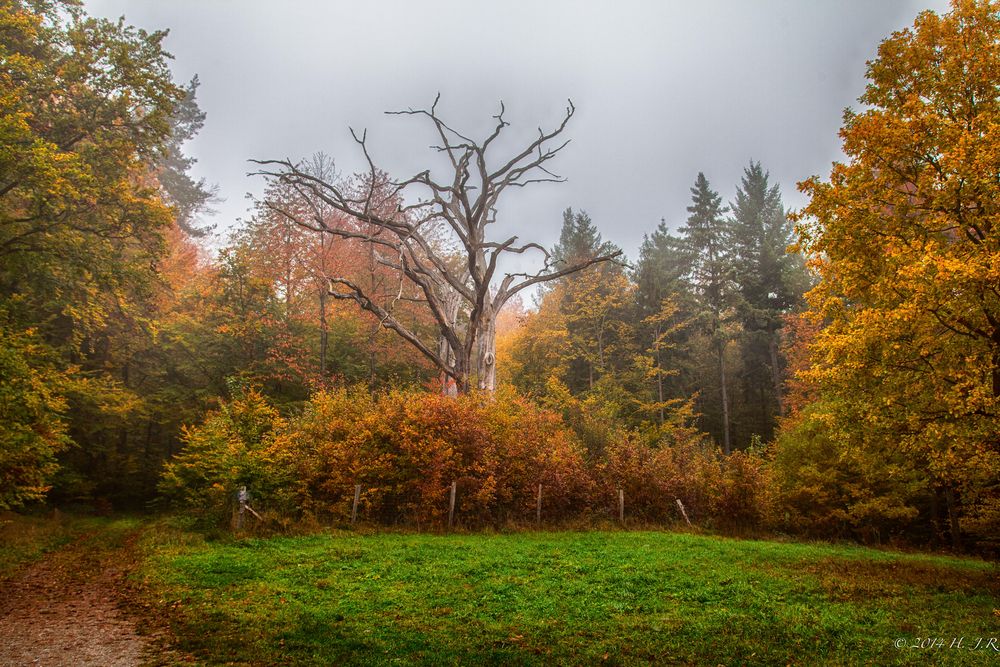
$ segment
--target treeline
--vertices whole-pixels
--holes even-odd
[[[212,256],[199,242],[215,192],[190,176],[183,145],[205,121],[196,103],[197,79],[181,86],[172,80],[159,34],[89,17],[73,2],[0,2],[0,510],[48,502],[124,508],[167,501],[222,522],[244,484],[272,520],[342,521],[347,497],[359,483],[367,521],[437,526],[452,481],[461,488],[462,521],[470,526],[529,520],[541,483],[550,521],[609,515],[622,488],[634,518],[662,522],[679,520],[678,498],[700,525],[979,548],[1000,545],[1000,299],[998,295],[997,72],[1000,13],[992,2],[958,3],[949,15],[921,14],[912,28],[887,38],[869,69],[864,113],[847,113],[842,133],[847,163],[801,184],[811,203],[790,215],[762,165],[751,161],[727,202],[700,173],[686,211],[651,231],[631,263],[603,238],[585,212],[568,209],[543,274],[531,309],[512,301],[498,314],[484,300],[494,293],[483,269],[487,252],[539,250],[529,241],[456,243],[439,217],[402,200],[397,182],[379,171],[344,177],[322,154],[275,172],[251,214]],[[464,206],[478,196],[459,184],[471,161],[455,159],[456,181],[436,196],[460,238],[472,212],[485,230],[492,204]],[[485,372],[496,374],[497,393],[445,396]],[[559,149],[526,152],[548,161]],[[483,150],[462,139],[452,150]]]
[[[40,501],[138,508],[154,498],[163,463],[179,449],[182,425],[195,423],[236,385],[259,385],[283,407],[302,403],[314,389],[336,382],[365,382],[373,388],[389,383],[422,383],[433,375],[415,355],[395,343],[374,322],[342,303],[329,303],[321,273],[324,262],[349,263],[387,291],[398,289],[385,267],[369,265],[363,251],[348,259],[351,250],[258,215],[238,229],[216,258],[199,243],[210,232],[200,221],[213,204],[214,188],[188,174],[194,161],[183,154],[183,144],[198,132],[205,119],[196,102],[197,80],[181,86],[172,80],[160,32],[148,33],[123,23],[93,19],[74,2],[9,2],[0,3],[2,120],[0,124],[0,467],[0,510]]]
[[[612,262],[563,278],[539,297],[537,311],[522,314],[520,328],[509,332],[500,343],[508,380],[526,394],[545,397],[554,382],[565,387],[571,394],[601,403],[614,420],[647,431],[670,421],[670,413],[690,400],[699,426],[727,453],[772,440],[786,400],[787,349],[797,343],[785,322],[803,308],[809,280],[801,255],[787,253],[793,234],[778,189],[758,162],[747,167],[728,208],[703,174],[697,175],[687,216],[674,235],[665,222],[645,238],[634,266]],[[557,264],[608,253],[609,246],[586,213],[565,210],[559,244],[551,250]]]

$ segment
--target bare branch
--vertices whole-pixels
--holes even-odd
[[[615,260],[623,254],[620,250],[611,254],[598,256],[554,272],[545,272],[545,268],[534,275],[521,273],[507,274],[497,295],[497,307],[501,306],[514,295],[528,287],[537,284],[557,279],[580,271],[596,264]],[[517,284],[512,282],[518,277],[526,278]],[[546,268],[550,267],[547,262]]]
[[[331,285],[330,296],[339,299],[350,299],[355,301],[364,309],[374,314],[379,318],[381,326],[394,331],[416,348],[438,368],[453,377],[456,370],[426,345],[418,336],[400,323],[392,316],[390,312],[380,306],[367,295],[363,289],[348,279],[337,277],[328,278]],[[331,288],[334,284],[346,286],[351,291],[347,293],[337,291]]]
[[[347,278],[331,278],[331,284],[348,288],[347,292],[332,292],[336,298],[351,298],[378,317],[382,327],[396,331],[464,389],[468,387],[470,369],[478,368],[480,386],[492,387],[492,379],[483,380],[483,372],[493,377],[495,314],[511,296],[533,285],[556,279],[619,256],[620,251],[556,270],[549,252],[537,242],[520,243],[516,235],[499,242],[486,239],[487,226],[495,222],[499,200],[507,188],[565,181],[548,165],[570,142],[556,140],[576,112],[571,100],[559,125],[548,131],[539,128],[537,136],[520,151],[491,171],[488,151],[509,124],[504,118],[505,106],[501,101],[492,129],[480,143],[449,125],[438,116],[439,93],[430,108],[394,111],[387,114],[429,118],[441,143],[431,148],[447,154],[452,168],[446,178],[436,179],[428,169],[401,180],[391,180],[378,169],[370,153],[366,133],[350,132],[368,164],[367,174],[354,184],[334,183],[300,168],[289,160],[251,160],[261,168],[256,173],[288,186],[299,203],[268,202],[268,209],[311,230],[371,245],[372,264],[390,268],[400,279],[391,303],[407,300],[424,302],[437,324],[440,337],[437,354],[412,331],[393,317],[392,308],[380,304]],[[543,266],[537,273],[507,273],[498,287],[492,283],[504,254],[522,254],[537,250],[543,255]],[[441,230],[458,243],[459,257],[450,258],[433,231]],[[355,222],[353,227],[345,223],[329,224],[321,202]],[[406,282],[414,287],[422,299],[406,294]]]

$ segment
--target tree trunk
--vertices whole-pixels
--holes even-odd
[[[941,528],[939,504],[938,498],[939,492],[938,488],[933,487],[930,496],[930,519],[933,532],[934,544],[939,547],[942,542],[942,532]]]
[[[727,381],[725,358],[725,343],[720,341],[718,345],[719,362],[721,389],[721,395],[723,419],[723,439],[724,453],[728,456],[731,452],[731,447],[729,417],[729,411]]]
[[[461,295],[453,291],[449,291],[444,300],[447,319],[453,329],[457,326],[458,316],[461,304]],[[439,337],[438,352],[439,357],[448,364],[455,365],[456,357],[455,352],[442,331]],[[440,376],[442,395],[454,397],[458,394],[458,383],[442,370]]]
[[[1000,398],[1000,327],[993,330],[991,339],[992,347],[992,360],[991,381],[993,397]]]
[[[454,383],[455,385],[454,394],[467,394],[470,390],[469,365],[468,359],[465,359],[463,353],[456,351],[454,367],[455,372]]]
[[[664,400],[664,394],[662,376],[662,372],[659,357],[659,350],[657,353],[657,393],[659,406],[658,407],[658,421],[661,426],[664,422],[665,417],[663,404]]]
[[[778,344],[778,329],[771,332],[769,339],[769,348],[773,388],[778,417],[784,414],[783,407],[781,374],[779,365]]]
[[[486,305],[481,315],[479,333],[477,340],[477,377],[479,389],[491,392],[495,391],[496,385],[496,345],[495,341],[496,329],[496,314],[491,305]]]
[[[949,520],[953,548],[959,551],[962,549],[962,543],[957,504],[952,486],[947,486],[945,495]]]

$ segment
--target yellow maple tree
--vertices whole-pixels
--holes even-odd
[[[868,68],[868,84],[859,113],[847,112],[841,134],[846,163],[835,163],[828,181],[813,177],[799,186],[812,200],[797,216],[800,243],[822,280],[808,296],[814,316],[826,324],[813,345],[813,366],[806,374],[838,408],[829,422],[845,433],[841,441],[882,453],[890,448],[927,473],[925,494],[946,497],[952,538],[969,531],[989,539],[1000,534],[1000,297],[1000,53],[1000,4],[992,1],[954,0],[949,14],[921,13],[912,26],[885,39]]]

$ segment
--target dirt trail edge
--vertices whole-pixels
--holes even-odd
[[[127,569],[133,561],[132,546],[141,529],[135,526],[121,527],[112,525],[107,528],[86,533],[6,581],[0,581],[0,666],[35,665],[49,667],[63,666],[128,667],[150,664],[162,664],[163,651],[156,641],[138,634],[135,620],[126,612],[122,594]]]

